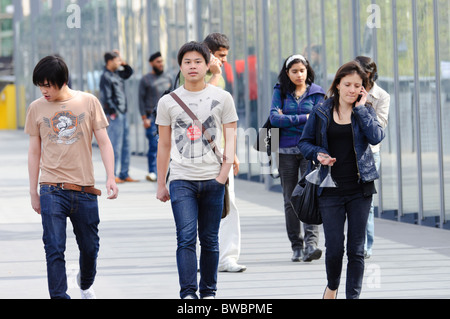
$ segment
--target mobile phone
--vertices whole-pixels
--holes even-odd
[[[360,102],[360,101],[362,98],[362,94],[360,94],[357,99],[356,102]]]

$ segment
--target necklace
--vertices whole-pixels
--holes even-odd
[[[294,93],[294,97],[297,101],[305,94],[306,90],[307,89],[305,89],[298,91],[296,90]]]

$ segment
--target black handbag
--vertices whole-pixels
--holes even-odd
[[[299,220],[306,224],[313,225],[320,225],[323,223],[320,211],[318,205],[318,198],[317,191],[319,186],[308,181],[303,177],[299,182],[295,188],[292,194],[291,199],[291,204]]]

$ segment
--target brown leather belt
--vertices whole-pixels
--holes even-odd
[[[97,196],[101,196],[102,192],[99,190],[93,187],[85,187],[73,184],[65,183],[57,183],[59,184],[53,183],[43,183],[40,185],[47,185],[57,187],[63,190],[69,190],[73,191],[82,192],[95,195]]]

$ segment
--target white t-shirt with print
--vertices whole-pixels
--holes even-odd
[[[211,148],[210,144],[202,133],[202,129],[195,126],[193,121],[190,117],[169,94],[161,98],[158,105],[156,124],[162,126],[170,126],[172,130],[171,143],[171,151],[170,180],[183,180],[200,181],[214,179],[220,174],[220,163],[216,155]],[[174,91],[179,97],[190,109],[197,117],[217,145],[221,146],[222,134],[223,129],[222,125],[237,122],[238,118],[234,102],[232,96],[226,91],[208,84],[204,90],[197,92],[186,91],[183,86]]]

